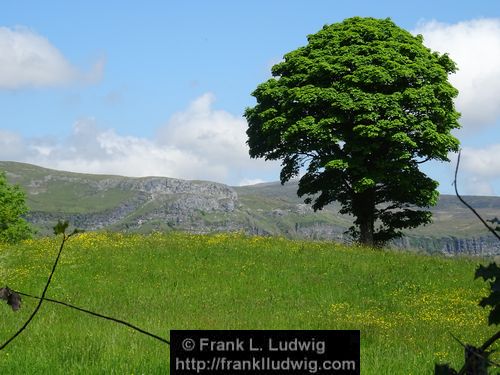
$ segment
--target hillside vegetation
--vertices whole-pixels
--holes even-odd
[[[486,293],[486,283],[472,280],[478,260],[426,256],[402,252],[369,250],[323,242],[292,241],[281,238],[250,237],[239,234],[202,235],[175,233],[150,235],[88,232],[71,238],[65,249],[47,296],[127,321],[167,339],[170,329],[361,329],[361,374],[430,374],[435,362],[450,362],[456,367],[463,362],[463,350],[450,334],[466,342],[478,344],[493,333],[486,323],[487,312],[476,304]],[[0,364],[1,374],[141,374],[165,374],[169,366],[169,346],[122,326],[46,302],[32,324],[4,350]],[[23,292],[39,295],[49,273],[59,245],[59,239],[46,238],[0,247],[0,279],[2,284]],[[0,337],[4,340],[16,331],[32,311],[36,301],[24,297],[21,310],[15,314],[6,304],[0,304]]]
[[[292,182],[282,185],[278,182],[238,187],[234,187],[207,181],[188,181],[162,177],[132,178],[117,176],[82,174],[52,170],[22,163],[0,161],[0,171],[6,171],[9,182],[20,184],[27,193],[27,203],[31,210],[27,218],[38,230],[41,235],[51,234],[54,223],[61,218],[85,230],[106,229],[116,231],[147,233],[158,231],[184,230],[193,233],[205,233],[243,231],[248,234],[284,236],[293,239],[318,239],[349,243],[349,238],[343,234],[352,223],[352,217],[337,214],[340,206],[333,204],[316,213],[297,196],[297,182]],[[500,254],[500,244],[485,229],[473,214],[454,196],[442,195],[437,206],[433,208],[433,224],[408,232],[404,238],[391,245],[402,248],[454,254],[466,254],[477,255]],[[500,197],[465,197],[486,219],[500,216]]]

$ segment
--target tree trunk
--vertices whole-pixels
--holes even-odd
[[[359,240],[361,244],[366,246],[373,247],[374,245],[374,241],[373,234],[374,230],[373,215],[370,219],[370,217],[364,217],[360,218],[359,222],[360,232],[360,236]]]
[[[375,191],[372,189],[368,189],[360,193],[357,193],[353,198],[353,213],[356,218],[355,222],[359,227],[359,243],[365,246],[373,247],[375,245],[374,240],[375,205]]]

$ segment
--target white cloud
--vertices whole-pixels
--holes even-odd
[[[68,61],[59,50],[44,37],[26,28],[14,28],[0,27],[0,89],[16,89],[24,87],[38,87],[63,85],[74,81],[88,83],[94,83],[102,78],[105,62],[104,58],[97,61],[89,72],[81,72]]]
[[[24,142],[21,136],[15,133],[8,131],[0,129],[0,160],[15,160],[24,157],[26,152]]]
[[[175,114],[165,126],[158,131],[158,139],[160,144],[174,146],[178,149],[191,153],[200,158],[208,158],[217,164],[237,165],[242,166],[249,160],[248,149],[245,143],[247,138],[245,133],[247,126],[246,121],[241,117],[237,117],[225,111],[212,109],[212,105],[215,100],[214,94],[206,93],[192,102],[186,111]]]
[[[500,95],[500,19],[476,19],[452,24],[446,24],[435,21],[421,23],[413,32],[424,36],[424,44],[428,47],[441,53],[449,53],[450,57],[457,63],[459,70],[450,76],[450,81],[460,92],[456,102],[457,108],[462,114],[461,123],[469,130],[493,123],[500,117],[500,107],[497,102]]]
[[[491,196],[495,195],[495,193],[492,184],[491,184],[477,176],[472,176],[466,180],[464,186],[464,194],[468,195],[485,196]],[[460,182],[459,187],[460,189]]]
[[[463,147],[461,158],[461,166],[463,170],[486,179],[500,178],[500,144],[495,144],[484,148],[479,148]]]
[[[500,179],[500,161],[498,157],[500,154],[500,144],[493,144],[484,148],[464,147],[461,152],[460,163],[458,171],[458,189],[460,194],[475,195],[495,195],[498,191]],[[451,163],[447,167],[446,173],[450,181],[454,181],[454,175],[457,163],[458,154],[453,153],[449,155]],[[454,187],[450,193],[454,194]]]
[[[0,159],[18,160],[57,169],[86,173],[117,174],[128,176],[165,176],[186,179],[199,179],[216,181],[236,185],[241,181],[260,174],[276,169],[275,177],[279,174],[278,164],[249,158],[246,142],[246,121],[225,111],[212,109],[214,95],[206,94],[191,103],[187,110],[176,113],[157,133],[156,139],[121,135],[112,129],[101,129],[93,118],[79,120],[73,126],[71,136],[59,142],[43,139],[24,139],[13,133],[0,131]],[[24,152],[18,150],[30,150]]]

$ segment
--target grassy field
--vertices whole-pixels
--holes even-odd
[[[125,235],[118,233],[85,233],[69,239],[47,296],[124,320],[168,339],[170,329],[361,329],[361,374],[432,374],[434,362],[450,362],[456,367],[462,363],[463,350],[450,334],[454,334],[464,342],[478,344],[495,331],[486,324],[487,311],[477,306],[478,299],[486,293],[486,283],[472,279],[478,260],[454,259],[388,251],[376,251],[327,243],[291,241],[277,238],[248,237],[235,234],[201,235],[180,234]],[[0,354],[0,374],[165,374],[169,372],[169,346],[125,327],[60,306],[45,302],[30,326]],[[15,246],[0,245],[0,284],[28,293],[40,295],[58,249],[59,239],[31,240]],[[0,342],[4,341],[20,327],[35,307],[36,301],[24,298],[21,310],[15,314],[4,302],[0,307]]]

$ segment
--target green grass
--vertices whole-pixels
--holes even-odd
[[[85,233],[69,240],[47,296],[124,320],[168,339],[170,329],[361,329],[361,374],[432,374],[434,362],[450,362],[456,368],[462,363],[463,350],[450,334],[454,334],[463,341],[477,345],[495,331],[486,324],[487,311],[477,306],[478,299],[486,294],[486,283],[472,280],[478,260],[439,257],[341,246],[329,243],[292,241],[276,238],[247,237],[235,234],[193,235],[173,232],[169,234],[136,235]],[[0,374],[166,374],[169,368],[169,346],[125,327],[46,302],[29,327],[0,354]],[[28,293],[40,295],[60,244],[57,239],[40,239],[14,246],[0,245],[0,284]],[[4,302],[0,306],[0,341],[4,341],[20,327],[35,307],[36,301],[24,298],[21,310],[15,314]]]
[[[96,212],[101,212],[118,207],[118,206],[134,196],[131,192],[117,188],[110,188],[105,191],[97,191],[89,185],[79,184],[68,182],[57,181],[48,183],[47,192],[43,192],[35,195],[28,195],[27,203],[31,209],[35,211],[56,212],[79,214],[83,214]]]

